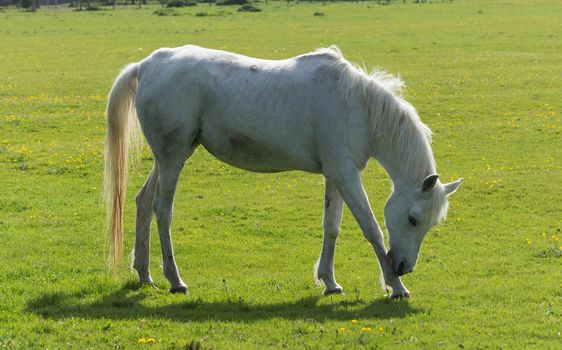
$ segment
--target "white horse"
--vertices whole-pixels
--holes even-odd
[[[325,284],[324,294],[341,293],[343,288],[336,282],[333,265],[336,241],[340,228],[343,202],[347,204],[378,258],[385,284],[392,289],[392,297],[409,297],[409,292],[398,277],[414,269],[425,233],[445,217],[448,206],[447,196],[457,189],[463,179],[446,185],[440,182],[430,144],[431,132],[420,120],[415,109],[398,95],[403,84],[399,79],[380,72],[368,73],[346,60],[335,46],[284,60],[266,60],[192,46],[159,49],[140,62],[128,65],[117,77],[108,97],[105,184],[110,235],[110,260],[116,270],[122,262],[123,213],[126,187],[128,149],[137,118],[155,159],[152,171],[136,198],[137,206],[136,236],[133,267],[137,270],[140,283],[152,283],[149,267],[149,236],[151,219],[155,213],[161,243],[164,274],[171,284],[170,292],[187,293],[187,287],[181,278],[174,259],[170,229],[174,196],[179,175],[186,160],[200,144],[216,158],[234,166],[256,172],[277,172],[297,169],[325,176],[324,234],[321,254],[315,268],[315,278]],[[382,231],[374,217],[359,175],[372,156],[386,169],[393,181],[393,191],[385,206],[384,215],[389,234],[390,249],[387,254]]]

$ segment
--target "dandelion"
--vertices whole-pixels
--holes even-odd
[[[32,153],[30,149],[25,146],[23,146],[16,151],[18,153],[24,154],[28,154]]]
[[[154,343],[157,341],[153,338],[147,338],[141,337],[143,338],[139,338],[137,342],[140,344],[145,344]]]
[[[559,240],[559,237],[555,236],[557,235],[552,235],[551,238],[552,240],[557,241]]]
[[[353,324],[357,323],[357,320],[356,319],[352,319],[351,322],[351,323],[355,323]]]
[[[378,326],[378,331],[382,332],[383,330],[384,332],[384,329],[381,325],[379,328]]]
[[[364,327],[360,329],[362,330],[360,331],[368,332],[372,331],[372,328],[368,327]]]
[[[347,329],[344,327],[340,327],[340,329],[339,330],[343,332],[344,331]]]

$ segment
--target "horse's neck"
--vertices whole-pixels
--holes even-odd
[[[421,149],[417,149],[417,152],[404,148],[404,145],[399,144],[398,140],[389,141],[384,139],[375,142],[375,152],[374,157],[386,170],[395,185],[405,185],[416,186],[420,185],[426,176],[437,173],[431,148],[428,142],[420,134],[411,136],[418,139],[411,140]]]

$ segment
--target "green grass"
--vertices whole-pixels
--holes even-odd
[[[562,115],[560,75],[562,68],[562,5],[557,1],[459,1],[381,6],[375,3],[291,4],[280,2],[259,3],[261,13],[238,13],[235,7],[200,6],[176,10],[180,16],[156,16],[157,6],[77,13],[64,8],[42,8],[37,14],[10,9],[0,11],[0,348],[182,348],[198,341],[203,349],[295,348],[326,349],[375,348],[521,348],[554,349],[561,345]],[[252,174],[221,164],[200,148],[189,161],[181,177],[175,208],[173,239],[178,264],[191,292],[190,296],[170,295],[159,267],[160,257],[157,235],[153,235],[152,271],[159,289],[137,288],[133,272],[116,279],[107,273],[101,192],[105,97],[121,66],[141,59],[157,48],[190,43],[268,58],[284,58],[336,43],[349,59],[400,74],[408,83],[407,96],[434,132],[434,150],[440,172],[445,181],[463,176],[466,181],[452,198],[448,221],[428,233],[416,271],[403,279],[413,296],[409,301],[390,301],[380,288],[377,261],[346,208],[336,256],[336,276],[348,294],[324,298],[312,280],[312,268],[321,248],[322,177],[303,173]],[[126,212],[126,252],[132,249],[135,211],[132,199],[152,166],[147,150],[131,174]],[[364,173],[364,181],[379,222],[390,187],[385,173],[373,162]],[[139,338],[155,338],[154,344],[138,344]]]

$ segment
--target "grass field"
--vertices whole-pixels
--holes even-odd
[[[37,13],[0,9],[0,349],[187,348],[198,341],[202,349],[337,349],[370,348],[560,349],[562,342],[562,87],[562,4],[558,1],[451,1],[423,4],[329,3],[260,3],[261,13],[238,13],[235,7],[200,6],[178,10],[179,16],[154,16],[158,6],[77,13],[65,8],[43,8]],[[152,271],[159,289],[137,288],[135,274],[126,272],[119,278],[110,277],[105,264],[104,210],[101,202],[105,97],[121,66],[141,59],[157,48],[190,43],[268,58],[284,58],[332,44],[338,45],[348,59],[399,74],[407,83],[406,95],[434,132],[434,150],[440,174],[447,181],[463,176],[466,181],[452,198],[448,221],[428,233],[416,271],[403,278],[413,297],[405,301],[390,301],[380,288],[377,261],[346,208],[336,256],[336,275],[347,295],[322,298],[311,272],[321,247],[322,177],[298,172],[265,175],[248,173],[220,163],[200,148],[183,171],[176,200],[173,234],[177,263],[190,289],[190,296],[167,294],[167,284],[159,268],[159,241],[153,234]],[[147,149],[130,175],[127,207],[125,252],[132,250],[135,212],[133,198],[149,171],[151,159]],[[382,207],[391,189],[385,173],[374,161],[362,176],[377,218],[382,223]]]

